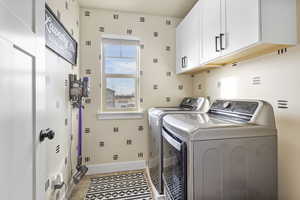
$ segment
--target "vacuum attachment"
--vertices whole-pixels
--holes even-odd
[[[78,168],[77,169],[78,171],[77,172],[73,177],[73,182],[76,184],[78,184],[83,177],[84,177],[88,170],[88,168],[84,165],[83,165]]]
[[[78,184],[83,177],[85,176],[88,170],[88,168],[84,165],[82,165],[82,158],[83,157],[79,156],[77,166],[76,168],[77,170],[76,174],[73,177],[73,182],[76,184]]]

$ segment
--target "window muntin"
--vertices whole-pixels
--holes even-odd
[[[138,101],[139,97],[139,42],[136,40],[112,39],[102,39],[102,56],[103,54],[102,67],[101,71],[102,73],[102,84],[103,86],[101,91],[102,101],[101,112],[139,111],[139,105]]]
[[[105,61],[105,73],[108,74],[130,74],[135,75],[137,72],[137,67],[136,58],[124,58],[110,57],[106,57],[104,63]]]

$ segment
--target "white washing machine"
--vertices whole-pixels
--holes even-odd
[[[274,115],[271,105],[264,101],[246,100],[216,100],[206,114],[175,114],[167,115],[163,120],[163,178],[167,199],[178,200],[205,200],[209,199],[216,200],[277,200],[277,132],[275,124]]]
[[[193,112],[195,113],[204,112],[208,111],[209,107],[209,101],[205,98],[199,97],[197,98],[187,97],[182,100],[180,105],[176,107],[160,107],[152,108],[148,110],[149,125],[149,157],[148,164],[149,174],[153,187],[155,197],[159,198],[159,196],[163,194],[162,171],[162,139],[161,135],[162,131],[162,120],[165,115],[172,113],[189,113]]]

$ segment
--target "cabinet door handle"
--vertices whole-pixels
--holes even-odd
[[[225,50],[225,44],[223,48],[223,43],[224,39],[223,41],[225,35],[226,34],[222,33],[220,35],[220,44],[221,50]]]
[[[181,67],[184,68],[184,57],[181,57]]]
[[[219,44],[218,40],[220,39],[220,36],[216,36],[215,39],[215,44],[216,52],[220,52],[219,48],[218,47],[218,42]]]
[[[186,68],[187,66],[187,56],[184,56],[183,59],[183,68]]]

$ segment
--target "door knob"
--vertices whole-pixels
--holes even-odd
[[[55,136],[55,132],[49,128],[47,129],[41,130],[40,133],[40,142],[42,142],[46,139],[44,138],[49,138],[47,139],[52,140]]]

